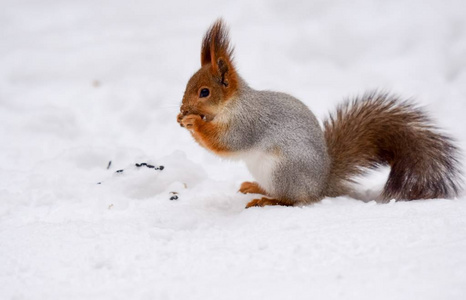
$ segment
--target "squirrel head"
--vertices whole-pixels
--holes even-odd
[[[235,94],[238,88],[238,76],[233,64],[233,48],[230,46],[228,32],[221,18],[209,28],[203,39],[201,51],[201,67],[191,78],[188,82],[184,94],[180,111],[180,116],[184,116],[190,114],[195,114],[199,115],[207,121],[213,120],[218,113],[223,107]]]

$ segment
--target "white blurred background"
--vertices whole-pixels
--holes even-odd
[[[342,100],[375,89],[390,91],[425,106],[439,125],[457,139],[461,148],[466,147],[466,2],[461,0],[323,1],[87,1],[42,1],[2,0],[0,4],[0,267],[0,299],[243,299],[316,298],[339,299],[464,299],[466,292],[465,198],[452,201],[443,200],[382,205],[364,204],[349,198],[327,200],[313,207],[242,210],[252,196],[234,194],[240,182],[251,177],[241,164],[222,161],[201,148],[174,122],[187,80],[200,67],[200,40],[210,24],[220,16],[230,25],[238,71],[253,88],[287,92],[304,101],[321,120]],[[166,166],[166,171],[157,174],[131,168],[133,162],[149,161]],[[177,202],[167,200],[171,189],[186,189]],[[383,186],[383,177],[374,176],[373,187]],[[115,177],[114,170],[125,167],[124,177]],[[111,159],[112,169],[105,169]]]

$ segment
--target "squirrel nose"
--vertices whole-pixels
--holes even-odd
[[[190,106],[182,106],[180,110],[181,114],[184,116],[188,115],[189,114],[195,114],[197,110],[194,107]]]
[[[190,110],[189,107],[185,106],[187,105],[182,105],[180,108],[180,113],[184,116],[188,115]]]

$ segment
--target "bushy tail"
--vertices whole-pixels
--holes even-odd
[[[396,199],[405,200],[455,197],[459,191],[461,179],[460,164],[458,160],[458,151],[451,138],[438,132],[437,128],[433,126],[428,116],[420,109],[407,101],[400,101],[391,95],[379,93],[372,93],[355,100],[349,101],[338,107],[336,113],[330,116],[324,123],[325,131],[325,137],[332,163],[326,196],[338,196],[348,192],[348,184],[353,176],[363,174],[367,168],[375,168],[381,165],[389,165],[391,170],[382,195],[384,200]]]

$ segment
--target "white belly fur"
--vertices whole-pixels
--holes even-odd
[[[274,170],[277,165],[278,161],[278,157],[272,154],[257,150],[252,150],[250,151],[241,153],[237,157],[245,162],[247,167],[249,171],[262,188],[268,192],[273,193],[274,188],[272,175]]]

